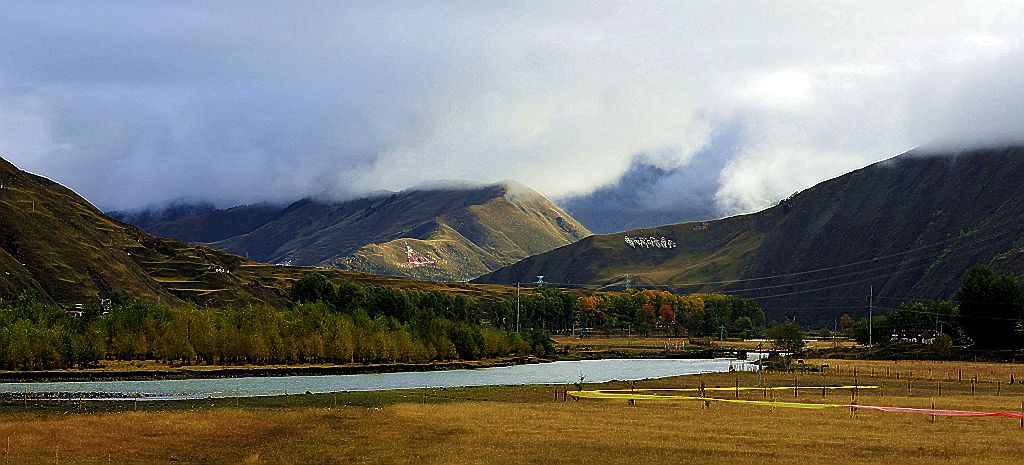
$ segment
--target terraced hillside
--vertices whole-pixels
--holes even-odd
[[[211,248],[153,236],[136,227],[111,219],[72,191],[48,179],[22,171],[0,158],[0,299],[10,299],[30,290],[49,302],[69,304],[94,302],[120,292],[134,297],[169,303],[188,301],[210,306],[263,303],[285,305],[292,282],[311,269],[260,264]],[[507,290],[496,286],[449,285],[336,270],[321,270],[332,279],[379,283],[417,289],[441,289],[478,296],[499,296]]]
[[[306,199],[281,207],[263,204],[220,210],[150,226],[149,231],[193,242],[202,242],[219,249],[265,263],[324,266],[387,275],[446,281],[468,280],[530,256],[571,243],[590,234],[588,230],[535,191],[513,181],[474,187],[412,189],[400,192],[340,202]]]
[[[476,282],[503,283],[535,280],[538,274],[550,282],[602,285],[621,288],[630,274],[633,285],[662,286],[687,291],[726,291],[757,298],[770,319],[794,318],[803,323],[830,325],[843,312],[859,317],[866,313],[868,291],[873,285],[876,305],[883,313],[905,298],[950,298],[955,291],[966,267],[985,262],[1006,273],[1024,277],[1024,193],[1020,190],[1024,172],[1024,150],[1020,146],[963,153],[931,154],[913,151],[824,182],[760,212],[701,223],[687,223],[589,237],[574,244],[535,256],[479,278]],[[627,245],[625,236],[664,238],[676,242],[675,249]]]

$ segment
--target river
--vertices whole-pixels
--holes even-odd
[[[585,382],[592,383],[620,380],[635,380],[659,378],[681,375],[748,369],[753,366],[748,361],[732,359],[602,359],[598,360],[564,361],[485,368],[441,371],[340,375],[224,378],[204,379],[106,381],[87,381],[0,383],[0,395],[18,396],[27,394],[34,398],[112,400],[180,400],[191,399],[269,396],[310,392],[310,393],[504,385],[567,384],[578,382],[581,374],[585,376]]]

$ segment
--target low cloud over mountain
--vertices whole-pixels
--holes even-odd
[[[379,189],[400,190],[430,179],[520,180],[551,198],[632,199],[646,205],[667,195],[687,196],[649,211],[652,218],[740,212],[762,208],[819,181],[920,145],[990,145],[1024,135],[1022,37],[1024,5],[991,1],[980,7],[962,2],[807,3],[803,2],[563,2],[436,4],[360,2],[131,3],[127,2],[37,2],[6,4],[0,17],[0,153],[23,167],[69,185],[104,210],[132,208],[179,198],[208,201],[220,207],[264,201],[291,201],[323,192],[346,199]],[[735,125],[743,129],[729,156],[706,151],[715,136]],[[632,185],[636,176],[656,179],[654,187]]]

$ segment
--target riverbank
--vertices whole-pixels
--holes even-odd
[[[771,342],[734,339],[718,341],[708,339],[692,340],[688,338],[600,336],[581,338],[557,335],[552,337],[555,349],[552,355],[545,357],[524,356],[482,360],[417,363],[320,365],[172,365],[155,361],[104,361],[98,368],[30,371],[0,371],[0,382],[107,381],[162,380],[185,379],[366,374],[484,368],[556,361],[579,360],[645,358],[709,359],[714,358],[745,358],[748,351],[771,350]],[[808,342],[809,351],[824,351],[848,358],[859,358],[856,354],[861,350],[848,340]]]
[[[73,370],[18,371],[0,371],[0,382],[107,381],[171,380],[180,379],[205,379],[255,377],[342,375],[435,371],[497,367],[543,362],[550,360],[529,356],[480,360],[421,363],[318,365],[286,365],[264,366],[252,365],[236,366],[201,365],[172,366],[153,361],[125,362],[108,362],[103,366],[96,368]]]
[[[582,339],[554,335],[555,351],[547,357],[523,356],[481,360],[414,363],[319,365],[171,365],[156,361],[103,361],[101,366],[96,368],[29,371],[0,371],[0,382],[111,381],[165,380],[188,379],[294,376],[341,375],[434,371],[496,367],[545,362],[605,359],[653,358],[705,359],[731,357],[745,358],[746,351],[757,349],[757,344],[730,341],[708,344],[693,344],[679,338],[645,338],[605,337]]]

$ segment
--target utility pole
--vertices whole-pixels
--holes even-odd
[[[632,287],[632,275],[630,274],[626,274],[625,277],[625,289],[628,290]]]
[[[517,282],[516,301],[516,331],[518,335],[520,332],[520,284],[521,283]]]
[[[873,285],[871,285],[869,293],[869,348],[873,346]]]

